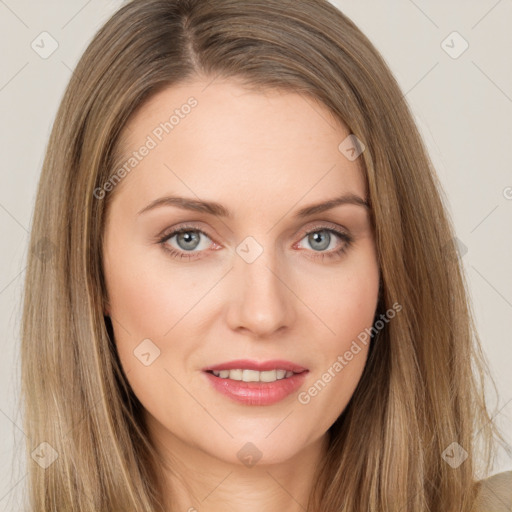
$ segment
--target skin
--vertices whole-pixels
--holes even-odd
[[[103,258],[108,297],[105,313],[112,317],[116,346],[130,386],[144,407],[151,439],[176,472],[166,471],[164,484],[169,511],[297,511],[305,509],[314,474],[327,450],[327,430],[346,407],[361,376],[369,347],[361,345],[362,349],[308,404],[300,404],[296,392],[276,404],[265,406],[240,404],[214,390],[201,370],[206,366],[241,358],[258,360],[287,359],[310,370],[299,393],[311,387],[373,322],[379,292],[379,269],[368,209],[348,203],[303,219],[294,219],[296,210],[347,193],[368,198],[359,158],[350,162],[337,147],[351,132],[316,101],[294,93],[274,91],[249,92],[236,82],[198,80],[159,92],[132,117],[125,129],[122,146],[127,155],[140,147],[155,128],[193,95],[199,103],[114,189],[106,220]],[[166,205],[137,215],[151,202],[167,194],[219,202],[234,213],[232,220]],[[354,240],[343,254],[322,260],[318,255],[343,247],[347,243],[332,232],[328,247],[306,235],[334,227],[350,234]],[[161,244],[158,235],[192,222],[200,241],[197,248],[175,236]],[[235,250],[250,235],[264,250],[254,262],[248,264]],[[133,352],[147,338],[160,350],[160,355],[146,367]],[[262,455],[254,466],[246,465],[236,454],[250,441]],[[175,259],[164,249],[164,244],[186,254],[195,253],[196,259]]]

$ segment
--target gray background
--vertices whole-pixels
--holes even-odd
[[[510,368],[512,357],[510,322],[512,315],[512,175],[511,171],[512,115],[512,74],[510,54],[512,47],[512,0],[449,1],[390,0],[386,2],[339,0],[333,2],[354,21],[378,48],[394,73],[412,109],[444,188],[446,203],[455,223],[479,332],[499,393],[499,399],[489,398],[496,422],[504,429],[509,444],[501,448],[494,472],[512,469],[512,380]],[[2,356],[0,362],[0,510],[20,510],[16,504],[26,479],[26,467],[23,462],[25,437],[22,431],[19,407],[19,326],[27,244],[37,183],[49,134],[59,102],[76,63],[96,31],[120,5],[121,1],[48,0],[37,4],[28,0],[0,0],[0,22],[2,45],[0,88],[1,131],[0,204],[1,247],[0,254],[0,316]],[[30,46],[39,42],[45,30],[58,42],[58,49],[45,60]],[[465,40],[470,47],[459,55]],[[450,36],[456,30],[460,35]]]

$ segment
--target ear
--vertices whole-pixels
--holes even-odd
[[[109,301],[104,300],[103,305],[103,315],[109,317],[110,315],[110,306],[108,302]]]

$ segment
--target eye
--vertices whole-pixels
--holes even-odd
[[[166,251],[170,252],[173,257],[190,259],[195,257],[195,253],[201,252],[202,250],[207,249],[208,245],[201,247],[201,238],[204,237],[210,240],[207,234],[195,227],[182,226],[182,227],[167,234],[159,241]],[[177,247],[175,247],[169,243],[173,238]],[[199,251],[194,250],[199,248]]]
[[[321,258],[319,259],[339,257],[350,247],[353,241],[352,237],[346,233],[340,231],[329,227],[321,226],[310,230],[302,240],[305,240],[313,249],[313,253],[318,253],[310,255],[313,258]],[[340,239],[344,242],[337,249],[335,240],[336,238]],[[330,248],[331,250],[327,252],[324,250]]]

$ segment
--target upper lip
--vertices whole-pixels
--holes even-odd
[[[284,360],[270,360],[266,361],[244,360],[240,359],[209,366],[203,369],[203,371],[217,371],[237,369],[247,369],[259,371],[267,371],[276,369],[280,369],[296,373],[300,373],[307,370],[307,369],[295,363]]]

